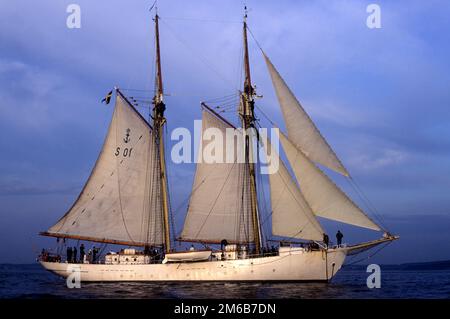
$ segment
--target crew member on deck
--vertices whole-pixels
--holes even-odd
[[[75,247],[73,247],[73,262],[75,263],[79,262],[77,260],[77,248]]]
[[[342,233],[341,233],[339,229],[338,232],[336,234],[337,243],[338,247],[342,244],[342,238],[344,237]]]
[[[96,263],[97,248],[94,246],[93,245],[92,254],[92,263]]]
[[[72,249],[71,247],[67,247],[67,262],[70,263],[72,262]]]
[[[81,244],[80,247],[80,260],[82,264],[84,262],[85,250],[84,244]]]
[[[326,247],[327,249],[329,245],[329,237],[328,235],[324,233],[323,236],[323,241]]]

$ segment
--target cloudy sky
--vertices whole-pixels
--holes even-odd
[[[391,231],[400,234],[401,238],[376,256],[373,261],[388,263],[450,259],[450,67],[450,4],[446,1],[377,1],[381,9],[381,29],[368,29],[366,6],[374,1],[337,1],[246,1],[249,10],[249,26],[259,43],[295,93]],[[37,233],[48,228],[69,208],[88,176],[100,149],[112,114],[112,107],[99,102],[113,86],[149,90],[153,88],[154,39],[153,24],[149,11],[152,1],[85,1],[0,1],[0,135],[0,262],[31,263],[41,247],[54,245],[54,240],[39,238]],[[200,118],[199,102],[233,93],[241,87],[241,65],[243,1],[166,1],[159,1],[162,55],[169,131],[180,126],[193,128],[193,120]],[[262,97],[256,104],[276,123],[282,124],[282,118],[264,62],[254,40],[250,39],[252,77]],[[172,195],[178,230],[182,225],[184,210],[183,203],[189,196],[194,166],[169,164]],[[324,222],[331,235],[339,228],[343,229],[349,242],[375,237],[379,234]],[[80,4],[81,11],[81,29],[68,29],[66,7],[72,3]],[[330,176],[365,208],[343,178],[327,171]]]

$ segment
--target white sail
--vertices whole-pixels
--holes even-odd
[[[289,162],[293,170],[300,187],[300,189],[312,210],[315,215],[353,225],[380,231],[380,227],[367,217],[363,211],[354,203],[348,198],[346,194],[342,191],[313,163],[305,156],[301,150],[297,149],[291,141],[282,133],[280,133],[280,140]]]
[[[289,137],[295,144],[299,148],[312,160],[338,172],[348,177],[348,173],[334,152],[323,137],[299,102],[289,88],[267,56],[264,54],[265,60],[276,92],[286,125]]]
[[[181,236],[181,239],[188,241],[197,241],[213,243],[219,243],[224,239],[231,243],[242,243],[254,241],[254,236],[252,223],[250,191],[247,165],[239,161],[236,147],[233,156],[227,154],[226,143],[224,142],[221,149],[217,149],[216,152],[222,152],[223,163],[207,162],[202,157],[203,151],[207,149],[211,142],[203,138],[206,130],[217,129],[224,137],[227,129],[233,129],[232,126],[208,111],[203,109],[202,120],[202,136],[199,156],[189,206]],[[226,156],[229,156],[232,160],[225,163]],[[237,134],[243,134],[239,131],[233,131]]]
[[[69,211],[53,226],[48,230],[47,234],[55,236],[118,243],[126,243],[130,245],[158,245],[163,243],[163,225],[161,203],[157,196],[151,196],[158,192],[159,182],[159,161],[153,158],[157,158],[150,126],[141,116],[122,96],[118,94],[113,116],[105,142],[92,172],[80,195]]]
[[[289,173],[283,161],[279,158],[279,169],[269,175],[270,191],[270,195],[272,211],[272,231],[273,235],[287,237],[310,240],[322,241],[324,231],[312,211],[299,189],[297,185]],[[271,154],[271,158],[279,155],[271,152],[277,152],[271,146],[269,140],[265,146],[267,154]]]

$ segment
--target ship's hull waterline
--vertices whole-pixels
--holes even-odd
[[[344,262],[348,250],[340,248],[316,251],[296,251],[285,255],[255,258],[215,261],[158,264],[139,264],[131,265],[119,264],[115,265],[101,264],[72,264],[41,261],[42,266],[47,270],[66,278],[73,273],[74,266],[79,266],[80,274],[82,282],[94,281],[98,282],[131,281],[328,281],[338,272]]]

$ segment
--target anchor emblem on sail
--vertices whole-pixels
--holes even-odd
[[[126,134],[124,139],[122,140],[126,143],[128,143],[130,140],[130,135],[131,129],[129,128],[126,129]]]

